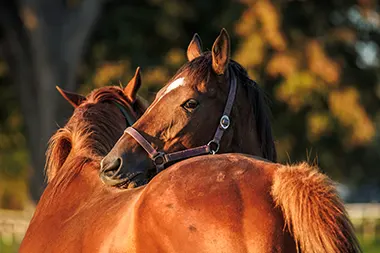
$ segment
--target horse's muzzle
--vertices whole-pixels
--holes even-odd
[[[101,167],[99,176],[104,184],[120,188],[132,188],[136,187],[145,183],[144,172],[126,172],[125,168],[123,168],[123,159],[119,157],[112,159],[108,159],[104,158],[101,162]]]

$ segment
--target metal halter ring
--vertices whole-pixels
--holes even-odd
[[[226,130],[230,125],[230,120],[228,116],[227,115],[223,115],[220,120],[220,125],[222,129]]]
[[[164,166],[165,162],[166,162],[165,160],[165,156],[163,155],[166,155],[162,152],[158,152],[152,159],[155,166]]]
[[[214,140],[212,140],[206,145],[209,147],[210,151],[210,153],[214,155],[215,154],[219,151],[220,144]],[[214,147],[214,148],[212,147],[213,145]]]

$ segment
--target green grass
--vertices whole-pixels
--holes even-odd
[[[379,253],[380,251],[380,236],[379,236],[375,239],[377,240],[369,241],[363,241],[363,240],[359,238],[360,244],[364,253]]]
[[[6,244],[5,245],[1,239],[0,240],[0,253],[17,253],[19,248],[19,243],[15,242],[14,243],[10,245]]]

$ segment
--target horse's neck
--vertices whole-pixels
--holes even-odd
[[[233,152],[244,153],[253,155],[262,156],[261,145],[259,141],[256,120],[251,103],[252,103],[251,99],[245,88],[239,83],[234,103],[232,122],[232,126],[233,136],[229,141],[229,145],[226,146],[229,148],[228,152]]]
[[[67,210],[68,214],[72,213],[86,204],[91,197],[96,194],[101,190],[103,185],[100,180],[98,174],[99,168],[92,163],[84,165],[82,169],[76,174],[70,177],[69,181],[59,181],[53,180],[47,187],[40,201],[39,205],[41,204],[44,210],[45,208],[49,213],[50,211],[54,212],[58,210]]]
[[[87,167],[83,167],[81,171],[74,177],[63,187],[59,184],[58,180],[52,180],[46,188],[37,206],[26,235],[27,240],[24,247],[28,248],[30,243],[32,244],[42,245],[38,242],[51,242],[63,235],[68,236],[64,231],[74,223],[78,224],[79,228],[78,233],[81,233],[82,223],[89,214],[93,213],[92,206],[97,205],[97,211],[102,209],[98,207],[104,207],[100,201],[106,198],[110,193],[104,189],[104,186],[98,176],[98,172],[99,166],[95,167],[88,163]],[[121,198],[120,205],[123,203]],[[40,235],[44,237],[39,239]],[[52,231],[51,233],[45,231]]]

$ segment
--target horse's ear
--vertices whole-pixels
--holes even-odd
[[[187,55],[188,61],[191,61],[196,58],[202,55],[202,43],[200,37],[197,33],[195,33],[187,49]]]
[[[124,93],[126,96],[130,101],[130,102],[134,102],[137,98],[137,92],[139,89],[141,85],[141,78],[140,71],[140,67],[137,67],[134,77],[133,77],[124,89]]]
[[[212,66],[214,71],[217,75],[221,75],[225,73],[226,69],[227,69],[230,58],[230,39],[228,34],[226,30],[223,28],[220,33],[220,34],[215,41],[212,48]]]
[[[57,86],[56,87],[56,88],[63,97],[75,108],[76,108],[87,99],[83,96],[79,94],[72,92],[66,91]]]

